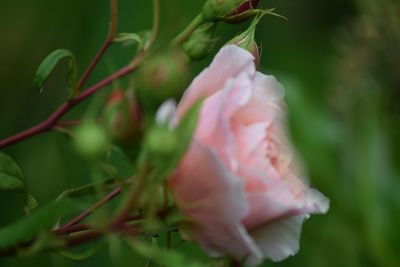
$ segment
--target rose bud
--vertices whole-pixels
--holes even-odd
[[[151,110],[155,110],[164,100],[171,98],[179,98],[188,82],[189,75],[188,60],[187,56],[179,50],[172,49],[165,52],[157,54],[149,58],[138,71],[137,83],[138,91],[140,103]]]
[[[125,91],[121,90],[114,90],[109,97],[104,112],[105,125],[112,140],[120,144],[130,144],[137,141],[140,136],[142,132],[142,117],[140,109],[138,104],[135,98],[132,90]]]
[[[198,60],[202,59],[211,53],[214,46],[216,40],[213,36],[215,32],[217,24],[209,22],[201,25],[194,31],[188,41],[184,43],[182,47],[185,52],[190,58],[194,60]]]
[[[255,60],[255,65],[258,67],[260,63],[260,55],[258,46],[255,40],[255,33],[256,27],[260,20],[262,16],[263,15],[257,15],[257,16],[253,21],[248,29],[242,33],[238,35],[228,42],[227,44],[233,44],[238,46],[248,51],[254,56]]]
[[[222,21],[230,23],[238,23],[242,22],[247,19],[254,14],[252,11],[258,4],[260,0],[208,0],[203,7],[202,11],[202,15],[205,21]]]
[[[76,150],[79,154],[85,158],[90,160],[97,159],[105,155],[108,149],[109,145],[109,141],[105,130],[102,126],[92,122],[83,124],[76,128],[74,135],[74,145]]]
[[[329,208],[329,200],[315,189],[310,188],[304,177],[299,161],[290,142],[289,135],[286,123],[287,119],[283,88],[274,77],[256,72],[253,55],[244,49],[234,45],[227,45],[220,50],[209,67],[197,76],[184,94],[177,107],[175,120],[179,126],[179,121],[198,100],[203,100],[196,129],[191,144],[175,171],[168,179],[168,184],[178,208],[187,219],[182,222],[181,232],[185,239],[196,241],[210,256],[217,257],[229,256],[247,266],[257,266],[265,259],[280,261],[298,252],[302,224],[311,214],[326,213]]]

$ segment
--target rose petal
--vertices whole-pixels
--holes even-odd
[[[184,215],[188,217],[191,223],[190,231],[193,239],[197,241],[201,246],[213,256],[228,255],[233,255],[238,261],[250,255],[259,261],[261,260],[261,253],[243,226],[242,221],[247,215],[248,211],[246,197],[241,179],[228,170],[224,164],[211,149],[197,142],[194,142],[185,156],[175,174],[170,178],[169,183],[175,198],[177,205]]]
[[[321,214],[325,213],[329,210],[330,202],[328,198],[318,191],[312,188],[311,188],[309,189],[308,189],[305,206],[305,210],[307,213],[314,214]]]
[[[270,259],[275,262],[283,260],[297,253],[299,249],[299,243],[302,225],[302,223],[310,216],[306,215],[299,215],[294,217],[286,218],[281,220],[273,221],[255,230],[251,231],[251,235],[258,245],[262,251],[264,258]]]
[[[251,88],[252,84],[251,77],[246,73],[242,73],[237,77],[228,81],[223,89],[219,91],[207,98],[202,107],[198,126],[196,130],[195,137],[197,140],[201,140],[202,143],[214,148],[219,157],[223,159],[229,167],[233,170],[237,169],[236,146],[232,130],[234,127],[231,119],[234,113],[241,107],[247,104],[251,97]]]
[[[278,119],[282,120],[285,116],[286,112],[283,108],[283,104],[284,90],[281,84],[276,81],[275,77],[262,74],[257,72],[254,79],[252,89],[252,99],[235,114],[235,121],[239,122],[246,125],[261,122],[269,124]]]
[[[195,78],[190,86],[185,92],[179,104],[178,111],[179,116],[186,112],[189,107],[202,97],[207,97],[224,88],[226,83],[229,79],[234,78],[241,73],[247,73],[253,77],[255,73],[254,57],[246,50],[234,45],[227,45],[222,48],[215,57],[210,66],[204,70]]]

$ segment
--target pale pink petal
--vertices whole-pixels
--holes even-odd
[[[274,76],[265,75],[257,72],[253,84],[252,99],[235,114],[235,120],[243,124],[249,124],[261,122],[268,123],[268,124],[277,119],[281,119],[285,117],[286,112],[284,109],[284,101],[283,103],[284,91],[282,85],[277,82]]]
[[[251,231],[251,235],[261,250],[265,258],[269,259],[275,262],[284,260],[284,259],[297,253],[299,249],[299,243],[302,225],[302,224],[309,216],[305,214],[270,222],[262,227]]]
[[[318,191],[312,188],[311,188],[309,189],[308,189],[306,198],[304,206],[307,213],[314,214],[321,214],[325,213],[329,210],[330,202],[328,198]]]
[[[247,51],[234,45],[227,45],[222,48],[215,57],[211,65],[200,73],[185,92],[180,102],[178,109],[179,117],[187,111],[187,109],[202,97],[207,97],[224,88],[226,83],[229,79],[234,78],[241,73],[247,73],[251,76],[255,75],[254,57]]]
[[[244,223],[247,229],[252,229],[257,228],[267,223],[267,222],[303,214],[313,214],[326,213],[329,208],[329,201],[326,197],[316,190],[307,188],[299,179],[293,188],[293,181],[272,181],[268,184],[264,179],[264,187],[268,188],[263,192],[258,190],[248,191],[247,199],[250,206],[250,212],[244,221]],[[255,181],[253,177],[252,184]]]
[[[246,126],[241,123],[234,120],[233,125],[233,131],[237,148],[237,157],[242,165],[250,165],[254,168],[262,169],[266,163],[266,146],[265,141],[267,134],[266,130],[268,126],[268,122],[261,122]]]
[[[242,224],[242,220],[248,215],[248,206],[246,201],[246,197],[241,179],[231,172],[221,160],[216,155],[211,149],[195,141],[191,146],[175,173],[170,177],[169,184],[173,193],[178,207],[189,219],[190,231],[186,231],[186,235],[190,235],[207,251],[214,256],[231,255],[240,260],[249,256],[261,260],[261,255],[258,249]]]
[[[200,141],[202,143],[214,148],[219,157],[223,159],[226,163],[233,170],[237,168],[236,150],[236,146],[232,130],[234,127],[231,119],[233,115],[237,110],[248,102],[251,97],[251,87],[252,83],[251,78],[247,73],[242,73],[237,77],[228,81],[223,89],[219,91],[207,98],[202,107],[198,124],[195,134],[195,139]]]
[[[296,214],[296,206],[291,206],[287,204],[295,203],[293,197],[286,191],[282,191],[282,194],[278,200],[274,195],[268,194],[264,194],[259,192],[251,193],[248,197],[248,202],[251,207],[250,213],[244,222],[246,228],[251,229],[257,228],[265,224],[266,222],[286,217]]]
[[[257,72],[254,81],[254,93],[257,98],[262,99],[266,102],[270,103],[274,102],[278,104],[281,104],[283,100],[284,94],[284,89],[282,85],[278,82],[274,76],[270,75],[265,75],[259,72]]]

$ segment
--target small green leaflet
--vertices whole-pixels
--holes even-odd
[[[24,209],[27,214],[37,206],[36,201],[33,196],[29,194],[27,189],[25,176],[20,168],[11,157],[3,153],[0,153],[0,191],[19,191],[23,193],[25,201],[25,205]]]
[[[9,191],[18,190],[25,191],[25,179],[24,175],[22,171],[19,167],[13,160],[12,158],[3,153],[0,153],[0,190],[5,190]]]
[[[16,245],[22,242],[26,242],[31,240],[35,235],[39,234],[42,230],[47,230],[55,223],[58,218],[66,213],[66,212],[75,210],[76,206],[72,201],[62,200],[61,201],[50,203],[38,209],[33,212],[28,216],[23,218],[15,223],[0,229],[0,251]]]
[[[68,60],[69,75],[69,82],[68,86],[69,94],[69,99],[71,99],[78,95],[77,80],[77,66],[75,56],[68,50],[63,49],[59,49],[51,53],[45,58],[37,69],[33,83],[34,87],[38,89],[42,92],[45,83],[56,66],[61,60],[66,59]]]

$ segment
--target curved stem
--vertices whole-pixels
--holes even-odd
[[[199,26],[204,22],[203,16],[200,14],[193,19],[193,20],[176,38],[172,41],[172,45],[174,46],[178,46],[184,43],[191,35],[197,28]]]
[[[44,121],[29,129],[12,136],[0,141],[0,149],[19,142],[33,136],[47,131],[52,129],[57,123],[59,119],[74,107],[101,89],[112,83],[115,80],[123,77],[127,75],[136,70],[144,57],[143,53],[137,56],[134,61],[133,61],[128,65],[113,73],[113,74],[94,85],[80,94],[75,98],[64,103],[49,117]]]
[[[159,0],[153,0],[153,27],[151,36],[149,41],[145,47],[144,50],[147,51],[152,47],[154,43],[159,32],[160,18],[160,5]]]

